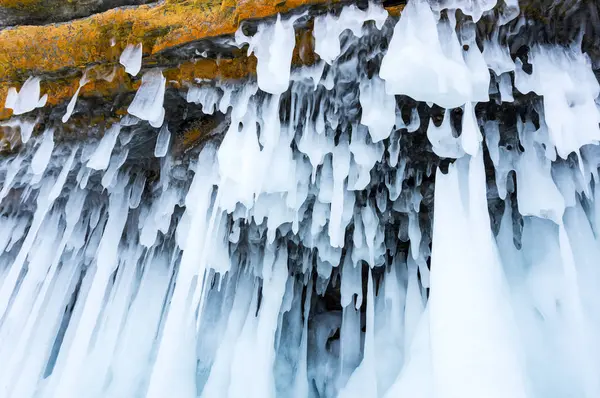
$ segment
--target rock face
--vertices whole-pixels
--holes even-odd
[[[6,1],[0,15],[6,14],[7,20],[23,24],[0,31],[0,98],[0,102],[4,103],[9,87],[20,86],[30,75],[41,76],[49,92],[49,105],[59,104],[74,94],[78,82],[85,70],[91,67],[110,73],[111,67],[118,65],[120,56],[128,44],[135,45],[142,44],[143,66],[173,66],[181,63],[182,57],[191,60],[204,58],[197,55],[203,51],[214,49],[217,43],[219,55],[228,58],[232,57],[231,49],[221,40],[212,40],[225,36],[231,36],[242,21],[268,18],[301,6],[326,4],[323,0],[294,0],[278,3],[263,0],[257,1],[224,1],[220,3],[201,1],[177,1],[169,0],[161,3],[111,9],[82,19],[73,20],[66,23],[37,26],[29,26],[30,23],[55,21],[36,17],[39,13],[33,12],[31,19],[22,20],[17,18],[27,4],[13,7]],[[215,67],[215,52],[211,51],[212,61],[205,60],[195,67],[194,76],[201,78],[215,78],[222,73],[225,78],[244,76],[247,71],[235,64],[233,72],[226,63],[223,67]],[[98,11],[117,2],[98,2],[93,3]],[[183,65],[182,71],[190,71],[190,65]],[[68,13],[64,16],[78,17],[82,15]],[[0,119],[10,116],[5,110]],[[104,87],[98,87],[101,94]],[[84,7],[83,11],[94,8]],[[122,82],[126,87],[129,82]]]
[[[0,28],[21,25],[42,25],[51,23],[66,22],[79,18],[86,17],[96,13],[103,12],[115,8],[125,6],[132,6],[150,3],[152,0],[83,0],[73,1],[51,0],[2,0],[0,3]]]
[[[224,0],[217,2],[202,0],[169,0],[152,3],[146,0],[80,0],[68,2],[55,0],[0,1],[0,121],[11,119],[12,111],[3,107],[10,87],[18,88],[31,76],[40,77],[41,94],[47,94],[46,106],[36,111],[41,119],[56,123],[64,115],[67,105],[77,92],[79,100],[75,105],[71,125],[109,121],[125,113],[126,105],[140,85],[140,77],[148,69],[160,67],[167,80],[167,90],[174,90],[185,95],[186,87],[196,79],[223,80],[239,80],[256,74],[256,58],[235,45],[233,35],[241,24],[249,31],[255,30],[257,20],[273,18],[279,13],[309,11],[313,15],[338,8],[347,1],[315,0],[291,0],[279,2],[268,0]],[[495,32],[492,28],[506,7],[499,6],[494,12],[484,15],[477,24],[479,41],[496,33],[509,45],[512,58],[523,57],[525,65],[528,45],[532,43],[569,43],[582,28],[585,33],[582,45],[596,67],[600,66],[600,3],[592,0],[577,1],[520,0],[521,15]],[[293,65],[310,64],[316,59],[312,43],[311,18],[296,26],[296,42]],[[142,49],[141,73],[131,77],[118,62],[127,45],[141,45]],[[386,8],[390,14],[399,16],[405,1],[384,1]],[[79,87],[84,74],[87,83]],[[109,110],[99,116],[99,109]]]

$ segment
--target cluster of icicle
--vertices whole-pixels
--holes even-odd
[[[410,1],[397,25],[380,6],[371,4],[366,11],[348,5],[337,15],[321,15],[314,20],[315,49],[322,61],[290,73],[295,18],[262,24],[254,36],[236,35],[258,58],[258,83],[190,87],[186,99],[205,113],[228,112],[232,121],[220,144],[208,143],[188,166],[168,155],[170,136],[163,110],[164,78],[159,70],[146,73],[128,116],[105,132],[101,140],[73,145],[55,144],[53,129],[30,141],[31,121],[12,119],[28,143],[20,154],[0,160],[3,185],[0,194],[0,397],[113,398],[255,398],[286,397],[527,398],[600,397],[600,211],[598,169],[600,163],[598,87],[586,56],[575,48],[533,47],[528,57],[534,72],[527,75],[498,42],[487,41],[483,53],[476,46],[474,25],[462,25],[457,34],[453,20],[443,18],[423,0]],[[420,169],[410,162],[412,148],[400,147],[401,136],[420,134],[420,116],[414,108],[410,120],[403,120],[394,95],[404,95],[447,108],[463,107],[462,131],[458,138],[447,114],[440,126],[430,121],[425,138],[439,157],[456,159],[444,174],[433,165]],[[500,92],[502,101],[513,101],[513,80],[516,91],[544,96],[538,110],[539,128],[528,118],[517,121],[520,148],[502,144],[499,121],[476,119],[475,103],[489,101],[489,91]],[[128,126],[142,119],[160,128],[154,155],[161,158],[160,180],[148,180],[144,171],[128,164]],[[35,78],[10,98],[14,109],[31,110],[41,104]],[[476,20],[496,2],[455,1],[437,2],[438,7],[460,8]],[[506,201],[498,230],[492,231],[487,199]],[[329,289],[340,290],[340,310],[327,309],[318,298]],[[369,78],[363,64],[380,56],[381,70]],[[496,186],[485,177],[484,154],[492,160]],[[376,43],[392,35],[385,56]],[[433,211],[419,212],[433,191]],[[421,183],[432,175],[436,183]]]

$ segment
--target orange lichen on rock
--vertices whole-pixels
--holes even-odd
[[[27,7],[35,6],[43,4],[43,0],[0,0],[0,7],[16,9],[29,8]]]
[[[242,20],[265,18],[305,5],[326,4],[342,0],[231,0],[166,0],[159,4],[115,9],[67,23],[41,26],[21,26],[0,31],[0,121],[12,116],[12,111],[3,107],[9,87],[19,87],[31,75],[43,76],[41,82],[41,94],[48,94],[47,107],[67,103],[77,90],[81,78],[85,72],[89,82],[81,88],[79,96],[83,98],[92,96],[109,98],[121,93],[133,92],[140,86],[140,75],[132,79],[117,60],[127,44],[143,43],[143,64],[150,68],[161,56],[161,51],[191,42],[235,33]],[[196,79],[212,79],[237,80],[256,73],[256,59],[253,55],[247,57],[245,51],[240,50],[233,53],[233,58],[215,59],[201,58],[174,66],[162,68],[169,87],[180,88],[187,82],[192,82]],[[310,65],[319,59],[314,50],[312,27],[310,23],[297,31],[292,64],[297,65]],[[389,15],[398,16],[403,6],[387,7]],[[9,4],[10,0],[0,0],[1,4]]]
[[[210,59],[204,59],[182,63],[175,67],[163,68],[163,74],[167,80],[167,87],[180,88],[187,82],[192,82],[196,79],[212,79],[235,80],[245,78],[256,72],[256,58],[252,56],[218,60]],[[124,72],[124,68],[120,66],[114,66],[114,71],[107,73],[101,73],[97,71],[98,67],[89,68],[86,73],[89,81],[80,89],[79,98],[94,97],[110,98],[120,93],[135,92],[139,87],[142,81],[138,78],[133,78]],[[51,80],[42,80],[40,84],[41,94],[48,94],[47,106],[55,106],[68,102],[77,90],[82,74],[67,79]],[[2,107],[0,111],[0,121],[7,119],[12,115],[12,111],[3,107],[6,97],[7,88],[0,86],[0,103]]]
[[[300,6],[328,2],[332,0],[289,0],[282,2],[270,0],[244,0],[219,2],[211,0],[168,0],[157,5],[143,5],[138,7],[113,9],[90,17],[61,24],[38,26],[21,26],[0,31],[0,81],[21,81],[29,75],[57,72],[66,68],[83,68],[94,63],[118,62],[118,57],[127,44],[143,43],[144,56],[148,56],[169,48],[196,40],[224,35],[233,34],[242,20],[270,17]]]
[[[0,31],[0,120],[10,117],[13,112],[3,107],[9,87],[19,87],[30,76],[50,76],[42,79],[42,93],[48,93],[48,105],[56,105],[73,95],[76,89],[78,80],[82,73],[93,65],[117,66],[119,57],[127,44],[143,43],[144,62],[163,50],[190,42],[234,33],[242,20],[267,18],[303,5],[324,4],[335,0],[290,0],[282,2],[271,0],[167,0],[159,4],[114,9],[86,18],[65,23],[40,26],[21,26]],[[221,61],[219,66],[214,60],[203,61],[193,66],[184,64],[180,73],[189,73],[192,69],[201,78],[216,78],[218,70],[223,78],[240,78],[255,68],[255,58],[235,61]],[[81,94],[91,91],[95,84],[91,83],[82,88]],[[100,84],[111,88],[116,88],[116,83]],[[128,85],[129,78],[122,78],[122,83]],[[10,0],[1,0],[8,7]]]

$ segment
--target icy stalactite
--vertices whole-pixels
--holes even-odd
[[[160,70],[152,70],[145,73],[142,77],[142,83],[133,100],[128,109],[128,113],[141,119],[146,120],[154,127],[160,127],[164,121],[165,111],[163,105],[164,99],[166,79]]]
[[[247,37],[240,28],[236,33],[236,42],[238,45],[249,44],[248,51],[248,55],[254,52],[258,60],[257,69],[257,76],[258,86],[265,92],[273,94],[280,94],[288,90],[290,79],[291,62],[295,43],[294,22],[301,16],[295,16],[282,22],[281,15],[278,14],[275,24],[266,24],[260,25],[256,34],[251,37]]]
[[[142,60],[142,42],[134,46],[130,44],[125,48],[119,59],[119,63],[125,67],[125,71],[132,76],[136,76],[139,72],[141,68]]]
[[[67,105],[67,108],[65,113],[61,119],[63,123],[66,123],[69,119],[73,112],[76,104],[79,93],[81,89],[85,84],[89,82],[85,73],[84,74],[82,78],[81,78],[77,89],[75,93]]]
[[[599,394],[600,272],[595,262],[600,252],[598,85],[586,56],[574,47],[532,47],[529,57],[533,73],[528,75],[493,34],[480,49],[472,23],[457,24],[452,9],[442,20],[424,0],[411,1],[397,23],[374,3],[364,10],[354,6],[316,17],[314,37],[321,64],[291,70],[296,16],[265,22],[251,38],[238,31],[238,44],[247,43],[259,60],[257,81],[191,85],[183,98],[205,118],[226,116],[231,122],[180,159],[170,152],[180,122],[165,117],[165,78],[159,70],[147,71],[126,116],[85,144],[64,143],[51,127],[28,140],[32,119],[11,119],[24,138],[20,153],[0,159],[0,364],[0,396],[23,398],[116,397],[286,397],[559,398],[570,396],[596,398]],[[477,17],[494,2],[447,1],[436,3]],[[21,109],[31,108],[36,91],[33,81],[10,101]],[[139,142],[135,129],[149,125],[144,162],[132,156]],[[488,111],[488,101],[514,111],[498,116]],[[531,92],[544,97],[525,107],[521,95]],[[387,52],[372,44],[389,41]]]
[[[47,94],[44,94],[40,99],[40,79],[36,77],[29,77],[23,84],[20,90],[18,91],[13,87],[8,90],[4,106],[7,108],[12,109],[14,114],[18,115],[26,113],[38,108],[45,106],[47,99]]]
[[[521,357],[522,349],[517,342],[517,331],[509,300],[509,290],[506,284],[497,248],[491,232],[486,200],[485,179],[482,151],[478,151],[473,157],[461,159],[451,166],[447,176],[438,171],[436,176],[435,207],[432,241],[431,280],[431,291],[429,299],[431,358],[433,365],[433,381],[436,397],[484,396],[495,397],[528,397],[524,373],[524,362]]]

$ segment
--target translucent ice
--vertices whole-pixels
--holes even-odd
[[[451,166],[447,175],[437,172],[435,198],[436,211],[433,228],[431,288],[429,307],[434,390],[442,397],[476,396],[499,397],[528,397],[516,326],[511,307],[507,301],[508,293],[495,241],[489,226],[489,216],[487,211],[483,155],[480,151],[475,157],[461,159]]]
[[[530,76],[517,67],[515,79],[515,87],[523,93],[533,91],[543,97],[544,109],[544,115],[551,141],[560,157],[565,158],[572,152],[576,152],[584,145],[600,141],[600,113],[595,104],[595,100],[600,94],[600,86],[591,69],[589,59],[576,48],[566,48],[543,46],[537,46],[531,51],[530,62],[533,67],[533,72]]]
[[[360,82],[360,101],[362,109],[362,114],[361,123],[369,128],[369,132],[372,140],[375,143],[389,137],[395,122],[395,110],[396,106],[394,96],[385,93],[384,86],[384,82],[375,75],[372,79]]]
[[[128,113],[143,120],[147,120],[151,126],[157,128],[161,126],[164,119],[165,111],[163,107],[166,80],[160,70],[152,70],[145,73],[142,77],[142,83],[137,92],[132,102],[128,108]]]
[[[375,21],[376,27],[380,30],[387,17],[387,12],[378,4],[369,3],[367,10],[364,11],[353,5],[344,8],[338,18],[328,14],[321,16],[315,18],[313,33],[315,40],[315,52],[319,55],[321,59],[330,64],[339,56],[341,51],[340,44],[340,35],[344,30],[350,29],[356,37],[362,36],[362,29],[364,22],[371,20]]]
[[[258,60],[257,69],[257,75],[258,85],[260,89],[266,92],[274,94],[280,94],[286,91],[289,85],[292,55],[295,45],[295,34],[293,25],[298,17],[293,17],[283,22],[279,13],[276,22],[272,25],[260,25],[256,34],[250,38],[244,35],[240,29],[236,33],[236,41],[238,44],[249,43],[248,55],[254,52]]]
[[[120,129],[120,124],[115,124],[105,132],[102,138],[87,163],[87,167],[97,170],[103,170],[108,167],[112,151],[113,151]]]
[[[75,107],[76,102],[80,91],[83,86],[88,82],[86,75],[84,73],[84,75],[80,80],[79,85],[75,93],[67,105],[67,108],[65,113],[62,118],[62,122],[65,123],[68,121]]]
[[[45,111],[31,117],[16,116],[1,122],[7,151],[0,161],[0,396],[8,398],[198,397],[207,398],[398,398],[597,398],[600,394],[600,267],[600,150],[598,132],[599,90],[590,60],[575,42],[571,47],[535,46],[514,61],[514,31],[526,26],[525,18],[501,28],[519,8],[512,0],[487,13],[493,2],[415,0],[408,3],[396,28],[381,5],[343,6],[255,23],[237,33],[237,44],[246,43],[259,59],[259,74],[240,81],[184,81],[187,92],[172,87],[168,98],[184,103],[183,119],[175,107],[164,115],[166,79],[158,69],[147,72],[126,116],[103,131],[78,126],[77,141],[68,136],[69,126],[52,126]],[[302,24],[302,41],[312,41],[303,32],[312,22],[317,64],[290,68],[296,39],[294,23]],[[186,141],[189,122],[214,120],[219,126],[199,145],[170,153],[171,140]],[[19,92],[11,89],[7,104],[31,107],[36,88],[32,80]],[[67,107],[66,119],[74,110],[76,95]],[[307,63],[305,45],[297,53]],[[473,21],[486,13],[476,30]],[[234,45],[220,37],[217,43]]]
[[[139,72],[141,68],[142,58],[142,43],[138,43],[140,44],[134,45],[128,44],[120,56],[119,63],[125,67],[125,72],[132,76],[136,76]]]
[[[425,0],[415,0],[408,3],[402,13],[400,20],[396,26],[387,52],[381,64],[380,77],[386,81],[386,90],[388,94],[407,95],[419,101],[429,101],[446,108],[453,108],[462,105],[473,97],[469,69],[463,60],[462,53],[456,34],[448,22],[440,22],[439,26],[429,5]]]
[[[19,92],[14,88],[10,88],[8,91],[5,103],[5,107],[13,110],[13,114],[18,115],[23,114],[44,106],[47,100],[47,94],[46,94],[40,98],[40,79],[36,77],[29,77],[23,84]]]
[[[51,128],[45,132],[37,149],[31,161],[31,169],[34,175],[39,175],[43,174],[47,167],[50,161],[52,152],[54,148],[54,132]]]
[[[171,134],[166,123],[161,128],[158,135],[154,152],[154,156],[159,157],[164,157],[167,153],[171,137]]]

